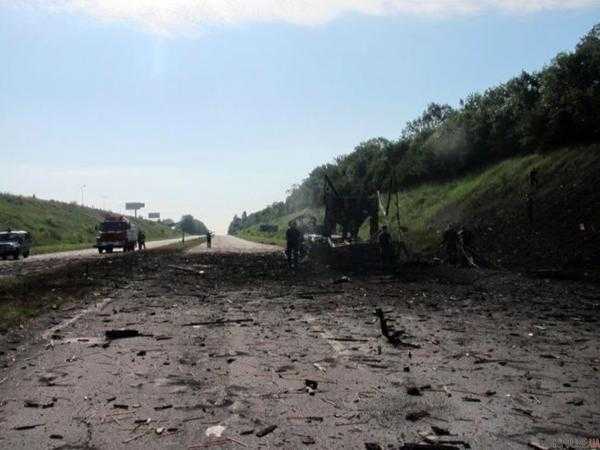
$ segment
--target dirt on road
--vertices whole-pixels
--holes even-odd
[[[437,443],[435,448],[460,449],[589,448],[599,437],[600,388],[598,384],[600,295],[596,285],[525,278],[514,273],[435,267],[405,267],[400,277],[377,273],[352,275],[306,263],[297,273],[289,271],[281,252],[257,253],[156,251],[98,260],[84,272],[73,271],[71,283],[79,283],[79,290],[66,292],[67,284],[55,281],[54,294],[74,299],[19,327],[4,331],[0,339],[0,448],[64,449],[328,448],[421,448],[410,444]],[[382,322],[375,309],[381,309],[389,339],[382,335]],[[26,295],[6,288],[1,295]]]
[[[97,259],[113,257],[123,253],[124,252],[118,250],[110,254],[99,254],[97,249],[92,248],[87,249],[34,255],[26,259],[10,260],[4,260],[0,261],[0,277],[9,277],[42,272],[54,269],[59,266],[76,262],[82,263],[91,259]],[[146,249],[156,249],[174,245],[181,242],[181,238],[156,241],[150,241],[146,242]],[[199,239],[201,236],[186,236],[187,242]]]

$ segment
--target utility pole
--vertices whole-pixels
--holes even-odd
[[[84,185],[81,186],[81,206],[84,206],[84,191],[86,187],[85,183]]]

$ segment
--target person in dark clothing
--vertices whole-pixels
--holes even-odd
[[[298,229],[295,223],[293,221],[289,223],[289,226],[286,232],[286,237],[287,245],[286,252],[289,268],[298,267],[300,247],[302,243],[303,239],[302,233]]]
[[[139,230],[138,237],[138,249],[141,250],[146,248],[146,244],[145,243],[146,237],[144,232],[142,231],[144,230]]]
[[[451,225],[449,225],[443,236],[443,243],[445,247],[448,258],[448,262],[453,265],[456,265],[458,262],[459,238],[458,233],[455,227]]]
[[[530,194],[526,194],[526,200],[527,216],[530,224],[533,224],[534,220],[534,198],[533,194],[529,193]]]
[[[207,244],[207,248],[209,248],[209,250],[212,246],[212,233],[209,231],[208,231],[206,236]]]
[[[386,271],[387,270],[391,269],[393,265],[394,254],[392,238],[388,230],[387,226],[383,226],[378,238],[379,245],[380,247],[380,251],[383,267]]]
[[[530,185],[532,188],[536,188],[538,185],[538,168],[536,167],[532,169],[531,170],[529,174],[529,181]]]

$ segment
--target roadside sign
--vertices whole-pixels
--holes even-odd
[[[130,202],[126,203],[126,210],[137,210],[141,209],[145,207],[145,203],[137,202]]]
[[[125,206],[126,206],[126,210],[133,210],[134,212],[135,217],[137,218],[137,211],[145,207],[145,203],[137,202],[127,202]]]
[[[149,213],[148,216],[149,219],[160,219],[160,213],[158,212],[151,212],[153,213]]]

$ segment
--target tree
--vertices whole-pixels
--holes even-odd
[[[178,226],[181,231],[189,234],[204,235],[208,233],[208,229],[203,222],[196,219],[191,215],[184,215],[181,219]]]

